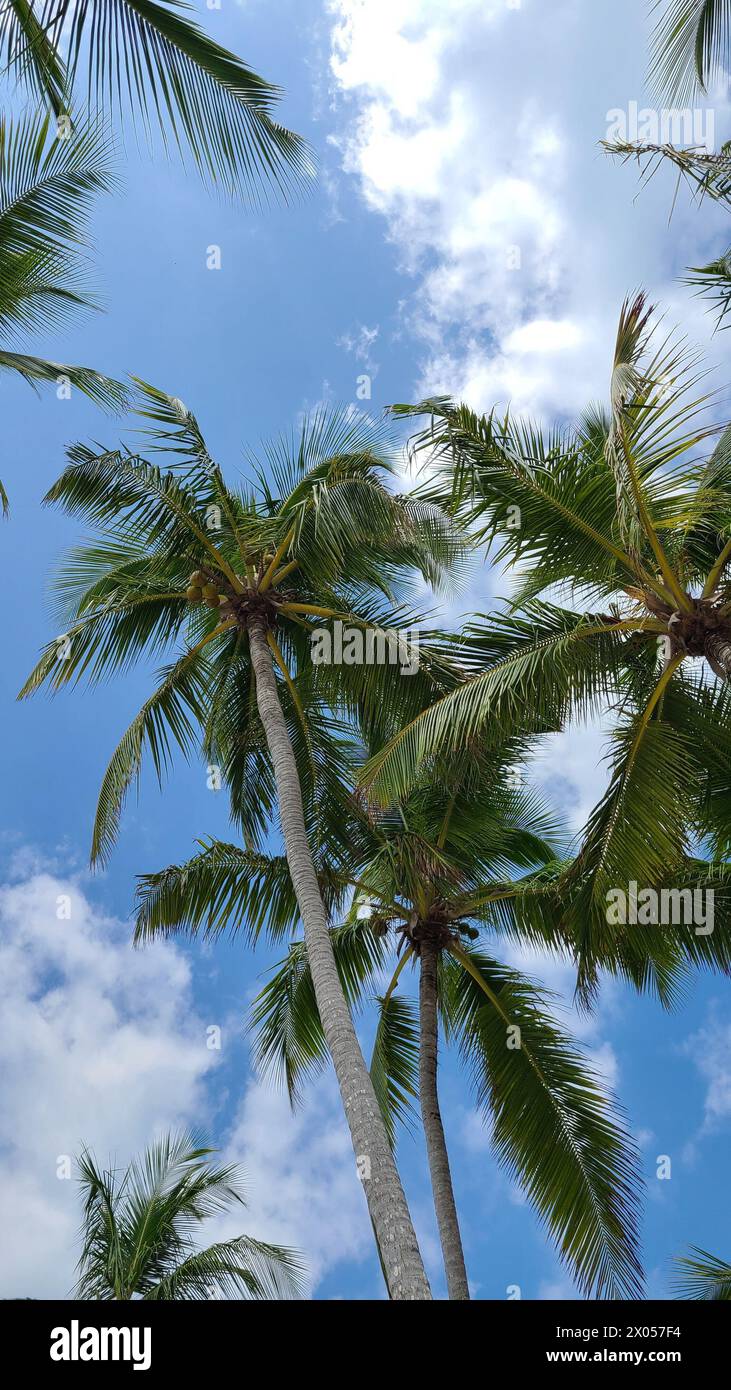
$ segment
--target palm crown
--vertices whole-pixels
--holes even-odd
[[[118,745],[102,783],[93,836],[92,859],[104,859],[113,845],[123,801],[147,748],[161,778],[174,745],[188,755],[201,735],[205,756],[218,766],[230,793],[232,815],[250,845],[257,844],[270,822],[276,793],[254,698],[247,625],[264,621],[311,819],[337,829],[353,748],[348,728],[338,714],[359,711],[368,728],[396,727],[401,708],[417,708],[431,690],[456,679],[445,653],[420,645],[421,670],[405,680],[396,665],[312,665],[312,632],[341,620],[399,637],[414,611],[392,605],[400,570],[415,565],[435,579],[456,552],[453,534],[436,507],[391,494],[381,479],[390,468],[386,433],[363,417],[322,413],[305,423],[300,437],[280,441],[268,450],[264,466],[254,465],[255,485],[238,492],[229,488],[208,452],[197,422],[180,401],[140,382],[142,414],[156,421],[145,433],[149,452],[161,451],[175,462],[166,470],[129,451],[72,446],[69,466],[46,497],[103,528],[97,542],[72,552],[57,578],[57,589],[69,630],[49,644],[21,693],[26,696],[45,682],[55,691],[83,678],[98,682],[147,653],[162,653],[181,635],[185,645]]]
[[[202,1146],[195,1136],[186,1132],[166,1135],[133,1161],[124,1174],[102,1169],[86,1149],[78,1160],[83,1206],[82,1245],[75,1296],[81,1299],[205,1300],[217,1296],[254,1300],[297,1297],[302,1293],[303,1267],[296,1253],[243,1235],[199,1249],[195,1238],[206,1219],[223,1214],[237,1204],[245,1205],[242,1180],[234,1165],[218,1166],[211,1161],[212,1150]]]
[[[496,548],[496,559],[520,570],[519,590],[508,610],[469,627],[461,651],[470,678],[411,721],[371,762],[366,780],[383,802],[403,793],[425,758],[479,738],[556,731],[609,705],[616,711],[608,789],[589,819],[581,848],[558,892],[526,896],[536,930],[570,945],[579,958],[581,989],[590,994],[599,964],[622,971],[641,986],[652,984],[667,1001],[689,962],[729,966],[727,870],[697,857],[699,843],[722,860],[728,843],[729,730],[731,657],[731,473],[731,431],[725,431],[708,459],[698,463],[694,451],[718,430],[702,417],[710,401],[697,393],[698,361],[671,340],[654,347],[642,297],[623,307],[615,350],[609,415],[592,409],[575,429],[544,432],[533,425],[477,415],[447,401],[424,402],[434,421],[418,443],[437,451],[443,475],[428,491],[449,501]],[[713,888],[717,895],[715,931],[702,936],[688,922],[640,924],[627,931],[607,923],[607,894],[634,881],[642,887]],[[564,593],[577,605],[561,606],[552,595]]]
[[[0,17],[0,51],[4,50],[5,63],[31,93],[58,116],[67,118],[76,88],[84,86],[94,114],[119,114],[119,107],[127,110],[149,139],[156,125],[164,146],[189,154],[202,175],[226,189],[258,202],[263,192],[282,192],[312,177],[312,157],[306,142],[278,123],[272,114],[282,92],[209,37],[184,13],[192,8],[182,0],[88,0],[78,5],[69,0],[25,0],[4,5]],[[85,85],[81,71],[84,62],[88,71]]]
[[[547,1013],[546,998],[531,982],[474,943],[483,929],[516,930],[511,905],[520,886],[509,874],[550,864],[555,854],[543,835],[555,836],[554,824],[533,795],[514,783],[513,747],[489,759],[470,755],[430,768],[404,802],[377,816],[351,802],[347,863],[327,854],[320,873],[333,913],[341,917],[331,936],[341,980],[353,1006],[375,995],[378,1020],[370,1072],[393,1143],[399,1121],[408,1121],[412,1100],[419,1094],[451,1297],[466,1297],[458,1227],[450,1228],[451,1185],[436,1092],[437,1006],[445,1038],[456,1047],[471,1074],[479,1107],[490,1126],[498,1158],[525,1189],[584,1291],[610,1297],[635,1297],[642,1283],[637,1250],[638,1169],[634,1147],[586,1060]],[[277,861],[214,842],[188,862],[141,878],[137,940],[180,930],[212,937],[224,931],[258,933],[266,922],[276,939],[297,924],[297,908]],[[321,1066],[327,1053],[303,943],[296,940],[253,1005],[254,1053],[259,1067],[284,1076],[293,1103],[306,1076]],[[420,967],[420,1018],[409,996],[396,992],[410,961]],[[398,961],[389,985],[377,992],[394,951]]]

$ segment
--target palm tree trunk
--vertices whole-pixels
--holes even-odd
[[[419,1089],[421,1113],[426,1142],[432,1189],[447,1282],[449,1300],[466,1300],[470,1297],[447,1148],[439,1104],[437,1080],[438,1058],[437,969],[438,953],[429,942],[421,940],[419,993],[420,1013]]]
[[[720,634],[716,633],[708,636],[705,644],[706,656],[716,674],[727,681],[731,681],[731,642]]]
[[[297,766],[285,722],[263,621],[255,616],[249,620],[249,637],[258,708],[274,769],[282,830],[290,872],[303,924],[305,944],[319,1013],[333,1063],[375,1234],[381,1254],[391,1298],[400,1300],[431,1299],[431,1294],[411,1219],[375,1093],[359,1044],[338,972],[331,942],[328,922],[309,846]]]

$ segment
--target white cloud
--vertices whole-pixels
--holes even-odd
[[[356,360],[363,365],[366,371],[373,377],[377,375],[379,366],[374,354],[374,348],[379,335],[379,325],[371,327],[360,323],[356,328],[341,335],[336,341],[336,345],[346,352],[354,356]]]
[[[415,277],[415,292],[406,313],[422,352],[415,393],[452,392],[478,408],[510,400],[514,408],[544,415],[576,413],[607,388],[613,339],[621,299],[639,282],[656,298],[675,301],[686,325],[692,319],[707,340],[711,324],[674,281],[682,264],[695,263],[721,223],[721,215],[706,206],[701,216],[681,197],[668,235],[673,178],[661,179],[636,200],[636,170],[620,168],[599,151],[610,110],[642,97],[640,56],[645,52],[646,34],[636,0],[621,0],[609,11],[568,0],[558,5],[477,0],[328,0],[331,27],[331,66],[339,115],[337,136],[344,171],[354,177],[370,210],[384,217],[401,266]]]
[[[576,834],[582,830],[592,809],[602,796],[608,781],[610,769],[606,761],[608,749],[608,736],[614,720],[608,715],[598,723],[573,723],[560,733],[543,738],[531,759],[527,775],[545,792],[550,804],[560,807],[571,833]]]
[[[0,982],[4,1028],[4,1074],[0,1110],[0,1217],[5,1255],[0,1274],[2,1296],[66,1296],[73,1281],[79,1215],[75,1183],[56,1177],[58,1156],[75,1154],[83,1143],[123,1163],[158,1130],[194,1117],[206,1120],[202,1082],[216,1055],[206,1049],[205,1026],[192,1012],[190,968],[175,947],[162,945],[139,952],[131,950],[129,928],[94,909],[77,884],[41,871],[29,879],[0,889]],[[69,902],[70,920],[56,916]]]
[[[0,1217],[4,1256],[0,1266],[0,1296],[66,1297],[73,1285],[79,1216],[76,1182],[57,1178],[58,1158],[75,1155],[84,1144],[121,1168],[161,1130],[186,1124],[213,1136],[211,1099],[206,1083],[220,1055],[207,1047],[206,1020],[197,1014],[190,967],[174,944],[162,943],[137,952],[131,947],[129,926],[105,915],[89,901],[77,880],[41,870],[31,853],[17,859],[19,869],[32,868],[31,876],[0,887],[0,1001],[4,1023],[3,1085],[0,1094]],[[299,1248],[304,1253],[312,1288],[339,1262],[370,1260],[363,1276],[363,1297],[382,1295],[366,1207],[332,1076],[309,1089],[304,1108],[293,1116],[286,1097],[250,1076],[228,1134],[214,1138],[228,1160],[244,1164],[249,1206],[205,1227],[204,1238],[212,1241],[224,1229],[230,1234],[246,1233]]]
[[[242,1100],[225,1150],[226,1159],[243,1164],[248,1188],[247,1212],[227,1217],[224,1228],[230,1235],[243,1226],[248,1234],[299,1249],[305,1254],[311,1284],[315,1286],[326,1272],[343,1261],[362,1261],[372,1256],[372,1235],[363,1194],[356,1172],[349,1135],[340,1108],[334,1079],[327,1077],[308,1090],[304,1108],[292,1114],[286,1095],[265,1083],[252,1079]],[[362,1297],[376,1297],[382,1294],[380,1286],[364,1287]]]
[[[721,1015],[719,1007],[714,1004],[710,1009],[706,1024],[688,1039],[683,1051],[692,1058],[707,1087],[704,1104],[704,1117],[700,1135],[714,1132],[728,1124],[731,1119],[731,1022]]]

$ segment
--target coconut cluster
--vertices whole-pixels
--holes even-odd
[[[216,609],[228,602],[228,596],[219,589],[218,585],[214,582],[202,571],[196,570],[191,574],[186,592],[186,597],[191,604],[197,604],[202,603],[210,609]]]

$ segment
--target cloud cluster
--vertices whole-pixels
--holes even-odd
[[[129,928],[94,908],[76,883],[39,871],[29,878],[0,888],[0,988],[4,1026],[4,1076],[0,1106],[0,1217],[5,1255],[0,1273],[1,1296],[65,1297],[73,1282],[79,1212],[75,1183],[56,1174],[83,1143],[122,1164],[159,1129],[205,1114],[203,1081],[216,1056],[206,1048],[205,1026],[192,1012],[190,969],[176,948],[164,944],[139,953],[131,949]]]
[[[131,948],[129,927],[94,907],[77,881],[35,868],[29,875],[0,887],[0,1005],[4,1022],[4,1072],[0,1103],[0,1218],[4,1254],[0,1267],[0,1296],[66,1297],[73,1286],[79,1219],[78,1192],[65,1162],[84,1145],[121,1168],[161,1130],[186,1124],[213,1133],[210,1080],[220,1054],[207,1048],[206,1020],[197,1014],[190,965],[173,943],[161,943],[138,952]],[[310,1091],[306,1109],[292,1116],[285,1096],[250,1075],[244,1078],[242,1100],[233,1108],[229,1132],[216,1136],[226,1159],[245,1165],[249,1205],[226,1219],[226,1234],[246,1233],[299,1248],[305,1254],[312,1288],[340,1261],[371,1259],[371,1232],[332,1078],[326,1077]],[[212,1222],[203,1235],[210,1241],[222,1232]],[[17,864],[27,868],[34,860],[21,857]]]
[[[514,0],[352,0],[330,0],[332,75],[342,115],[337,137],[345,171],[356,178],[369,209],[383,217],[401,265],[416,278],[408,315],[422,358],[416,393],[450,392],[481,409],[500,401],[539,415],[573,415],[606,390],[617,317],[622,298],[640,282],[707,338],[709,325],[673,281],[682,264],[698,263],[699,244],[713,237],[719,218],[705,207],[701,218],[681,199],[668,235],[672,179],[661,179],[635,202],[636,173],[614,166],[598,147],[607,132],[607,113],[641,97],[646,45],[642,8],[633,0],[622,0],[608,9],[565,0],[549,5]]]

